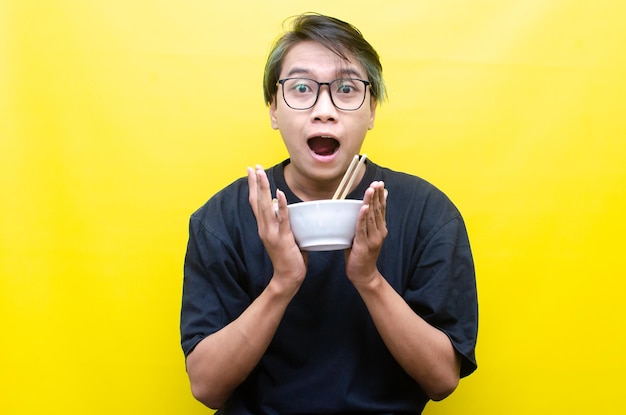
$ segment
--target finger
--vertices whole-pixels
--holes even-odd
[[[358,214],[355,233],[355,241],[359,241],[359,240],[367,238],[368,230],[368,217],[370,210],[370,205],[365,203],[364,202]]]
[[[378,198],[378,202],[382,208],[383,206],[384,208],[386,198],[385,194],[387,191],[387,189],[385,189],[385,183],[383,182],[378,182],[378,190],[377,194]]]
[[[256,218],[258,209],[257,208],[258,201],[257,190],[257,178],[255,170],[251,167],[247,167],[248,182],[249,192],[249,203]]]
[[[272,201],[272,207],[274,211],[277,218],[278,218],[279,209],[278,204],[278,200],[277,198],[273,198]]]
[[[270,189],[269,181],[265,172],[261,166],[257,164],[255,172],[257,188],[257,201],[258,213],[264,220],[269,221],[273,220],[275,217]]]
[[[377,192],[377,197],[378,195],[377,202],[377,220],[385,222],[386,212],[386,205],[387,191],[384,186],[384,182],[380,181],[379,184],[379,188]]]
[[[378,228],[378,219],[380,216],[380,206],[377,187],[378,187],[377,183],[375,182],[370,185],[366,192],[366,195],[369,200],[367,213],[366,218],[366,229],[368,234],[375,232]]]
[[[287,203],[285,194],[281,190],[277,189],[276,193],[276,197],[274,200],[276,201],[275,210],[276,215],[279,225],[286,225],[289,229],[288,212]]]
[[[372,235],[380,231],[384,231],[386,228],[386,199],[384,185],[383,181],[378,181],[372,183],[368,189],[366,195],[369,201],[369,208],[366,222],[368,235]]]

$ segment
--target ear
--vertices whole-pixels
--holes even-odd
[[[371,100],[370,101],[370,121],[368,126],[368,130],[372,130],[374,127],[374,123],[377,105],[377,101],[373,99]]]
[[[276,111],[277,113],[277,109],[276,96],[274,96],[270,104],[269,108],[269,112],[271,124],[271,126],[274,130],[278,130],[279,128],[277,116]]]

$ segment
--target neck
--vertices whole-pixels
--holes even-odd
[[[343,176],[330,178],[326,180],[320,179],[315,179],[296,174],[292,165],[285,166],[284,174],[286,183],[294,194],[303,201],[322,200],[331,199],[335,193],[341,181]],[[349,192],[356,188],[364,176],[365,169],[362,169],[353,184]]]

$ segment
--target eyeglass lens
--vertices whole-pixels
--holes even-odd
[[[366,91],[366,82],[358,79],[353,79],[347,78],[337,79],[329,83],[319,83],[314,80],[306,78],[289,78],[280,81],[283,85],[283,94],[286,104],[295,109],[307,109],[312,107],[316,103],[321,85],[328,85],[332,102],[337,108],[345,110],[356,110],[361,106],[364,100]]]

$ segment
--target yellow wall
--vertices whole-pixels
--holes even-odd
[[[0,0],[0,414],[207,414],[190,396],[177,337],[182,265],[189,214],[217,190],[245,172],[246,165],[278,163],[286,155],[278,134],[271,130],[261,94],[261,71],[268,48],[287,16],[312,9],[310,1],[158,1]],[[626,90],[626,5],[618,0],[321,1],[314,8],[355,23],[382,54],[391,100],[382,107],[365,150],[376,162],[423,176],[447,192],[463,211],[470,231],[477,265],[481,312],[478,354],[480,368],[445,402],[428,405],[426,414],[576,414],[624,412],[622,390],[626,361],[625,292],[626,124],[624,114]]]

